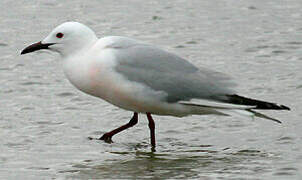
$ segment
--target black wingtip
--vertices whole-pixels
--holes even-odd
[[[229,99],[228,98],[228,102],[235,104],[243,105],[247,105],[256,106],[254,109],[272,110],[290,110],[290,108],[284,105],[280,105],[275,103],[267,102],[259,100],[248,98],[234,94],[232,95],[228,95]]]
[[[282,109],[290,111],[291,109],[289,107],[282,105],[280,105],[280,109],[281,107]]]

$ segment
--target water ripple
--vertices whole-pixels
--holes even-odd
[[[22,85],[27,86],[36,85],[48,85],[51,83],[45,83],[39,82],[29,81],[27,82],[23,82],[19,84]]]
[[[61,97],[68,97],[73,96],[76,94],[69,92],[62,92],[64,93],[60,93],[56,94],[56,96]]]

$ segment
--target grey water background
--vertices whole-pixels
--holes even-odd
[[[302,2],[298,0],[203,0],[180,0],[170,1],[152,0],[148,1],[130,0],[119,0],[61,1],[57,0],[47,1],[37,0],[27,1],[0,0],[0,179],[189,179],[302,179],[302,123],[301,119],[302,93],[302,73],[301,69],[302,53]],[[60,57],[46,51],[20,56],[20,52],[25,46],[43,39],[53,28],[62,23],[70,20],[82,22],[92,28],[99,37],[110,35],[118,35],[131,37],[155,44],[185,58],[199,67],[207,67],[231,75],[239,84],[237,89],[240,95],[281,103],[290,106],[292,111],[267,111],[266,114],[281,120],[281,124],[257,118],[253,120],[243,117],[194,116],[182,118],[154,116],[156,123],[157,151],[152,154],[149,144],[149,133],[146,117],[141,114],[138,125],[114,137],[114,144],[108,144],[97,141],[88,141],[87,136],[98,137],[105,132],[128,122],[132,113],[117,108],[101,100],[84,94],[72,87],[62,72]]]

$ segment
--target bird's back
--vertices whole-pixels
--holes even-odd
[[[230,89],[235,85],[229,77],[224,74],[213,71],[209,69],[196,67],[188,61],[176,55],[160,49],[151,45],[142,43],[128,38],[122,38],[113,43],[115,50],[115,55],[117,63],[114,70],[119,73],[128,80],[140,83],[156,91],[161,91],[167,93],[165,100],[170,103],[174,103],[180,101],[188,101],[194,98],[199,98],[211,100],[219,100],[220,98],[224,99],[223,95],[235,93]]]

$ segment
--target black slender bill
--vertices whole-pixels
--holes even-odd
[[[55,44],[53,43],[42,44],[41,41],[36,43],[35,43],[29,46],[22,50],[21,55],[24,54],[30,53],[41,49],[48,49],[49,46]]]

